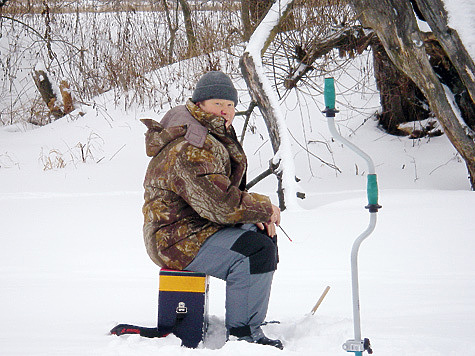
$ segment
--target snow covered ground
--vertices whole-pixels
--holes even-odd
[[[281,323],[265,325],[264,330],[269,337],[283,339],[285,350],[237,342],[224,343],[224,282],[211,279],[210,306],[211,325],[206,342],[195,350],[180,347],[180,340],[172,336],[162,339],[146,339],[135,335],[118,337],[107,332],[119,322],[149,326],[156,324],[158,286],[158,269],[147,257],[142,239],[142,181],[148,160],[144,152],[144,127],[138,120],[143,117],[160,118],[165,112],[143,112],[136,108],[126,112],[110,104],[114,101],[105,94],[96,108],[83,107],[84,117],[76,113],[40,129],[20,125],[0,127],[0,355],[7,355],[318,355],[343,355],[342,344],[353,336],[350,265],[350,252],[353,241],[367,226],[365,163],[347,149],[332,141],[322,114],[323,97],[313,102],[291,97],[282,107],[290,131],[299,143],[316,141],[308,146],[312,152],[342,170],[338,174],[307,153],[291,138],[300,190],[306,192],[306,199],[299,202],[300,207],[283,213],[282,226],[294,241],[279,235],[280,264],[275,276],[268,317]],[[475,194],[470,189],[465,166],[445,136],[417,141],[383,134],[372,119],[366,120],[378,107],[378,97],[371,81],[355,95],[338,95],[351,85],[351,73],[337,78],[337,107],[342,111],[337,117],[342,133],[374,158],[380,187],[380,210],[375,231],[362,245],[359,256],[362,336],[370,339],[376,355],[475,355],[472,345],[475,328],[475,222],[474,218]],[[253,178],[267,167],[270,152],[262,122],[257,118],[255,123],[263,135],[247,133],[245,143],[250,163],[249,177]],[[271,177],[255,186],[252,190],[269,194],[276,204],[275,179]],[[327,285],[332,288],[315,315],[308,314]],[[239,134],[243,119],[237,118],[235,124]],[[237,80],[236,87],[245,88],[243,81]]]
[[[353,241],[366,227],[369,215],[366,210],[364,164],[351,151],[328,139],[334,162],[342,170],[341,174],[313,162],[313,177],[308,173],[307,156],[295,146],[300,186],[307,196],[299,209],[283,212],[282,226],[294,241],[280,237],[281,262],[275,277],[268,318],[282,323],[264,326],[269,336],[281,338],[285,344],[285,351],[237,342],[224,344],[224,283],[212,279],[210,299],[211,330],[208,340],[200,349],[193,351],[181,348],[179,340],[172,336],[162,339],[144,339],[137,336],[110,336],[107,331],[121,321],[151,326],[156,323],[158,280],[158,269],[146,255],[141,236],[142,181],[148,160],[144,154],[143,134],[146,128],[137,120],[143,116],[163,115],[110,109],[107,116],[86,108],[86,115],[75,119],[65,118],[40,129],[12,126],[0,128],[0,221],[1,231],[0,268],[0,349],[2,355],[82,355],[273,354],[339,355],[344,353],[340,344],[353,337],[349,252]],[[344,124],[360,127],[350,138],[374,158],[379,178],[381,210],[375,232],[363,243],[360,253],[361,308],[363,337],[369,337],[377,355],[470,355],[475,325],[475,259],[475,223],[473,219],[475,193],[470,191],[465,168],[445,136],[419,142],[384,135],[371,119],[361,126],[364,116],[355,115]],[[258,135],[247,134],[251,178],[263,169],[255,147],[261,144]],[[313,107],[312,123],[314,135],[329,137],[323,116]],[[54,162],[52,151],[62,155],[67,167],[43,171],[46,156]],[[273,177],[256,185],[255,190],[270,194],[276,203]],[[327,284],[332,288],[315,315],[308,314]],[[81,159],[78,141],[91,147],[85,164]],[[319,155],[329,154],[320,148]]]

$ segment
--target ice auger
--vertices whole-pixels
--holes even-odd
[[[335,109],[335,93],[334,78],[325,78],[324,83],[324,90],[325,108],[324,112],[327,118],[329,129],[334,138],[342,143],[364,159],[368,163],[367,186],[367,190],[368,204],[365,208],[369,210],[370,216],[369,224],[366,230],[357,237],[353,244],[351,255],[351,267],[352,287],[353,309],[354,335],[354,339],[347,340],[342,346],[345,351],[350,352],[354,352],[356,356],[361,356],[365,350],[372,355],[372,351],[369,339],[361,339],[361,332],[358,271],[358,252],[361,244],[374,230],[377,219],[377,212],[381,207],[378,203],[378,193],[377,178],[373,161],[369,156],[355,145],[340,135],[335,125],[335,114],[339,111]]]

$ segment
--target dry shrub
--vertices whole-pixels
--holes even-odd
[[[0,120],[4,125],[27,119],[25,115],[17,115],[21,107],[28,106],[37,95],[29,73],[38,62],[42,63],[51,76],[51,82],[59,83],[65,78],[71,87],[66,93],[82,103],[90,103],[93,97],[112,90],[117,104],[122,103],[127,107],[136,103],[150,108],[168,101],[167,86],[172,84],[165,78],[156,82],[152,71],[170,64],[168,50],[170,37],[165,16],[159,2],[147,3],[146,10],[142,2],[107,2],[95,1],[86,5],[81,1],[50,1],[31,0],[27,1],[9,1],[4,8],[7,14],[0,19],[0,27],[4,35],[0,42],[2,58],[0,64],[4,70],[0,91]],[[195,34],[198,41],[196,54],[208,53],[201,60],[191,62],[197,67],[178,66],[183,78],[186,72],[202,72],[207,69],[220,69],[220,56],[212,53],[223,48],[227,48],[240,41],[238,13],[234,5],[228,6],[213,1],[207,2],[206,9],[194,6],[193,18]],[[178,12],[179,23],[172,61],[179,62],[188,57],[190,52],[182,18]],[[65,112],[73,109],[70,97],[64,98]],[[49,120],[28,117],[32,122],[45,123]],[[53,110],[58,106],[58,102],[47,103]],[[219,12],[208,10],[219,5],[221,9]]]
[[[59,0],[55,1],[31,0],[7,1],[0,19],[0,28],[3,35],[0,39],[1,65],[4,74],[0,86],[0,124],[9,124],[19,121],[29,120],[40,123],[49,122],[43,118],[30,118],[40,110],[26,110],[36,99],[37,94],[29,74],[38,62],[42,63],[51,76],[51,82],[60,83],[64,78],[71,88],[63,91],[67,97],[63,97],[64,111],[74,110],[69,95],[80,103],[91,104],[97,95],[110,91],[115,101],[127,108],[135,104],[149,108],[160,108],[166,105],[173,105],[188,95],[187,87],[192,86],[204,71],[221,69],[231,73],[240,73],[233,63],[243,50],[240,3],[227,1],[190,1],[196,47],[190,52],[181,9],[175,5],[178,0],[167,0],[170,8],[174,13],[171,20],[177,29],[172,59],[169,54],[171,36],[162,1],[101,1]],[[296,29],[281,39],[282,43],[291,40],[289,45],[275,48],[268,61],[272,68],[280,61],[292,58],[294,44],[308,41],[311,36],[322,31],[329,22],[343,21],[347,10],[343,4],[334,11],[330,5],[337,1],[321,0],[296,1],[293,13]],[[157,74],[155,70],[168,66],[172,62],[177,63],[170,70]],[[198,55],[183,64],[191,52]],[[170,92],[170,87],[185,86],[184,90],[175,88]],[[29,111],[30,115],[19,114],[24,110]],[[321,15],[329,20],[322,21]]]
[[[42,116],[31,118],[41,110],[29,110],[31,115],[18,115],[36,100],[37,94],[29,74],[38,62],[52,75],[50,79],[54,84],[66,80],[69,84],[70,89],[60,85],[65,113],[73,110],[72,98],[81,103],[90,103],[94,97],[105,92],[112,91],[117,104],[122,103],[127,107],[136,104],[150,108],[170,102],[171,96],[165,91],[172,83],[165,78],[159,80],[152,72],[171,64],[170,60],[177,63],[189,57],[190,51],[180,8],[178,8],[178,27],[172,59],[168,55],[170,35],[165,14],[161,6],[162,1],[147,2],[135,1],[97,1],[86,3],[78,0],[62,1],[20,0],[7,2],[0,18],[0,26],[3,36],[0,40],[1,66],[4,74],[0,86],[0,124],[7,124],[27,120],[40,124],[50,122]],[[192,2],[192,18],[198,47],[191,52],[206,56],[191,62],[195,67],[179,66],[173,68],[183,71],[177,76],[187,77],[186,72],[196,72],[200,74],[206,70],[223,68],[222,57],[215,52],[241,42],[238,7],[231,2],[209,1],[205,3]],[[48,101],[48,105],[55,113],[60,108],[59,101]],[[231,61],[238,54],[227,51]],[[176,11],[177,7],[169,6]]]
[[[85,145],[80,142],[74,147],[79,148],[80,154],[80,160],[83,164],[90,160],[96,163],[100,162],[105,157],[98,158],[96,157],[98,153],[103,154],[102,146],[104,143],[103,139],[97,134],[93,132],[91,132],[87,139]]]
[[[43,170],[55,170],[64,168],[71,164],[75,166],[79,163],[89,163],[87,162],[98,163],[104,159],[102,147],[105,141],[97,133],[91,132],[84,142],[86,143],[78,142],[76,145],[72,147],[67,146],[67,149],[64,154],[60,149],[48,149],[42,147],[39,158],[40,163],[43,165]]]
[[[45,153],[42,148],[40,155],[39,160],[42,163],[44,171],[48,170],[52,170],[64,168],[66,167],[66,163],[63,157],[63,155],[59,150],[55,149],[50,150],[49,152]]]

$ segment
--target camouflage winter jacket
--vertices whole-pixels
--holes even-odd
[[[150,119],[141,120],[148,128],[146,135],[146,154],[152,158],[149,164],[144,183],[144,239],[148,254],[157,265],[175,269],[183,269],[191,262],[206,239],[222,228],[240,223],[268,222],[272,214],[272,206],[268,197],[259,194],[245,192],[241,184],[247,167],[246,157],[232,128],[225,129],[225,120],[221,117],[206,113],[189,100],[185,105],[171,109],[163,118],[160,123]]]

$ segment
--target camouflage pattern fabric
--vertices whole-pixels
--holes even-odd
[[[151,119],[141,120],[148,128],[146,135],[146,153],[151,159],[146,174],[144,184],[145,189],[143,210],[144,218],[143,234],[147,251],[151,259],[159,266],[182,270],[191,262],[206,239],[222,228],[240,223],[268,222],[272,214],[272,205],[268,197],[255,193],[249,193],[241,189],[247,166],[246,157],[232,127],[225,129],[225,119],[205,112],[189,100],[185,105],[171,109],[159,123]]]

